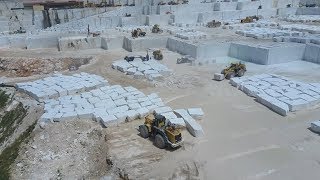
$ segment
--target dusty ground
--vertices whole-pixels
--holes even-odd
[[[25,146],[12,170],[14,179],[85,178],[95,179],[105,175],[117,176],[119,172],[128,174],[131,179],[207,179],[231,180],[240,179],[275,179],[284,180],[319,179],[320,155],[320,137],[308,130],[310,122],[319,118],[320,114],[319,107],[293,113],[286,117],[280,116],[233,87],[226,81],[218,82],[212,80],[214,72],[219,72],[231,58],[222,57],[217,59],[219,63],[213,65],[193,67],[187,64],[177,65],[175,59],[181,55],[165,50],[163,63],[174,70],[175,74],[164,81],[153,84],[143,80],[135,80],[111,68],[112,61],[120,58],[130,53],[122,50],[107,51],[97,50],[87,50],[75,53],[80,56],[96,56],[96,61],[89,65],[81,67],[78,71],[65,73],[73,73],[83,71],[97,74],[103,76],[112,84],[131,85],[146,93],[157,92],[164,101],[173,108],[202,107],[205,113],[204,119],[200,122],[205,132],[205,136],[200,138],[194,138],[186,131],[182,132],[185,139],[184,146],[176,150],[161,150],[153,146],[152,142],[139,136],[136,127],[144,121],[139,120],[111,128],[103,129],[96,123],[92,121],[71,121],[47,125],[45,129],[37,128],[32,142]],[[320,65],[305,62],[294,62],[278,65],[264,66],[247,63],[248,75],[258,74],[267,72],[284,75],[298,80],[314,82],[320,81]],[[56,57],[69,56],[76,52],[59,52],[55,50],[33,51],[21,51],[16,52],[16,57],[22,54],[26,57]],[[33,76],[35,77],[13,79],[17,81],[39,78],[44,76]],[[11,54],[11,51],[2,51],[1,54]]]

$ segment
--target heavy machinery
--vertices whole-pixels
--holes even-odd
[[[257,22],[260,18],[257,16],[249,16],[247,17],[243,19],[242,18],[240,22],[243,23],[250,23],[254,22],[254,18]]]
[[[142,137],[144,138],[148,138],[150,137],[154,139],[154,145],[161,149],[168,147],[175,148],[180,146],[183,142],[182,136],[181,133],[181,129],[177,128],[174,124],[168,123],[166,123],[166,118],[163,116],[159,114],[149,114],[149,115],[145,117],[145,121],[144,124],[139,126],[139,131]]]
[[[142,55],[138,56],[125,56],[124,60],[126,60],[128,62],[132,61],[136,58],[140,58],[142,61],[146,61],[150,60],[150,58],[148,52],[148,50],[146,56],[140,56]]]
[[[177,58],[177,64],[189,63],[192,64],[195,62],[195,58],[194,58],[189,55],[185,55],[185,56],[180,57],[182,58]]]
[[[246,71],[246,65],[240,62],[238,63],[231,63],[230,66],[222,70],[221,74],[225,74],[224,75],[226,79],[230,79],[234,77],[242,77]]]
[[[213,28],[220,27],[221,26],[221,22],[220,21],[216,21],[215,20],[208,22],[206,26],[209,28]]]
[[[157,50],[153,51],[153,53],[154,59],[158,60],[162,60],[163,59],[163,55],[161,51],[162,50]]]
[[[164,31],[160,29],[160,25],[156,24],[155,24],[152,29],[152,33],[161,33]]]
[[[134,37],[135,38],[140,37],[144,37],[146,34],[146,32],[144,32],[139,28],[136,29],[131,32],[133,38]]]

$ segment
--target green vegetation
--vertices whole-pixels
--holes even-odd
[[[31,126],[29,126],[27,130],[18,137],[15,141],[15,142],[5,149],[3,151],[0,156],[0,180],[5,180],[10,179],[10,167],[13,162],[14,164],[15,159],[17,158],[21,144],[29,139],[30,135],[35,127],[35,126],[37,122],[36,120]]]
[[[9,137],[12,135],[16,128],[21,122],[26,115],[27,114],[27,110],[24,108],[22,103],[19,103],[17,107],[13,110],[8,112],[2,117],[1,116],[0,127],[0,145]]]
[[[0,91],[0,109],[3,109],[6,105],[10,97],[11,96],[7,95],[5,91],[1,90]]]

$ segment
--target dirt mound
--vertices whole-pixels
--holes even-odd
[[[83,58],[73,58],[69,57],[65,58],[24,58],[6,57],[3,57],[1,58],[0,59],[0,74],[3,75],[11,77],[26,77],[34,75],[45,74],[51,73],[55,71],[61,71],[69,69],[71,70],[75,70],[79,68],[81,66],[89,63],[92,58],[93,57]]]

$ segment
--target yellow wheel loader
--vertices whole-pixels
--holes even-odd
[[[180,146],[183,142],[183,140],[181,134],[181,130],[174,125],[169,123],[166,123],[166,119],[164,116],[157,114],[149,114],[149,115],[145,117],[145,122],[144,124],[139,126],[139,130],[140,134],[143,138],[149,138],[149,137],[153,138],[155,146],[161,149],[168,147],[175,148]]]

